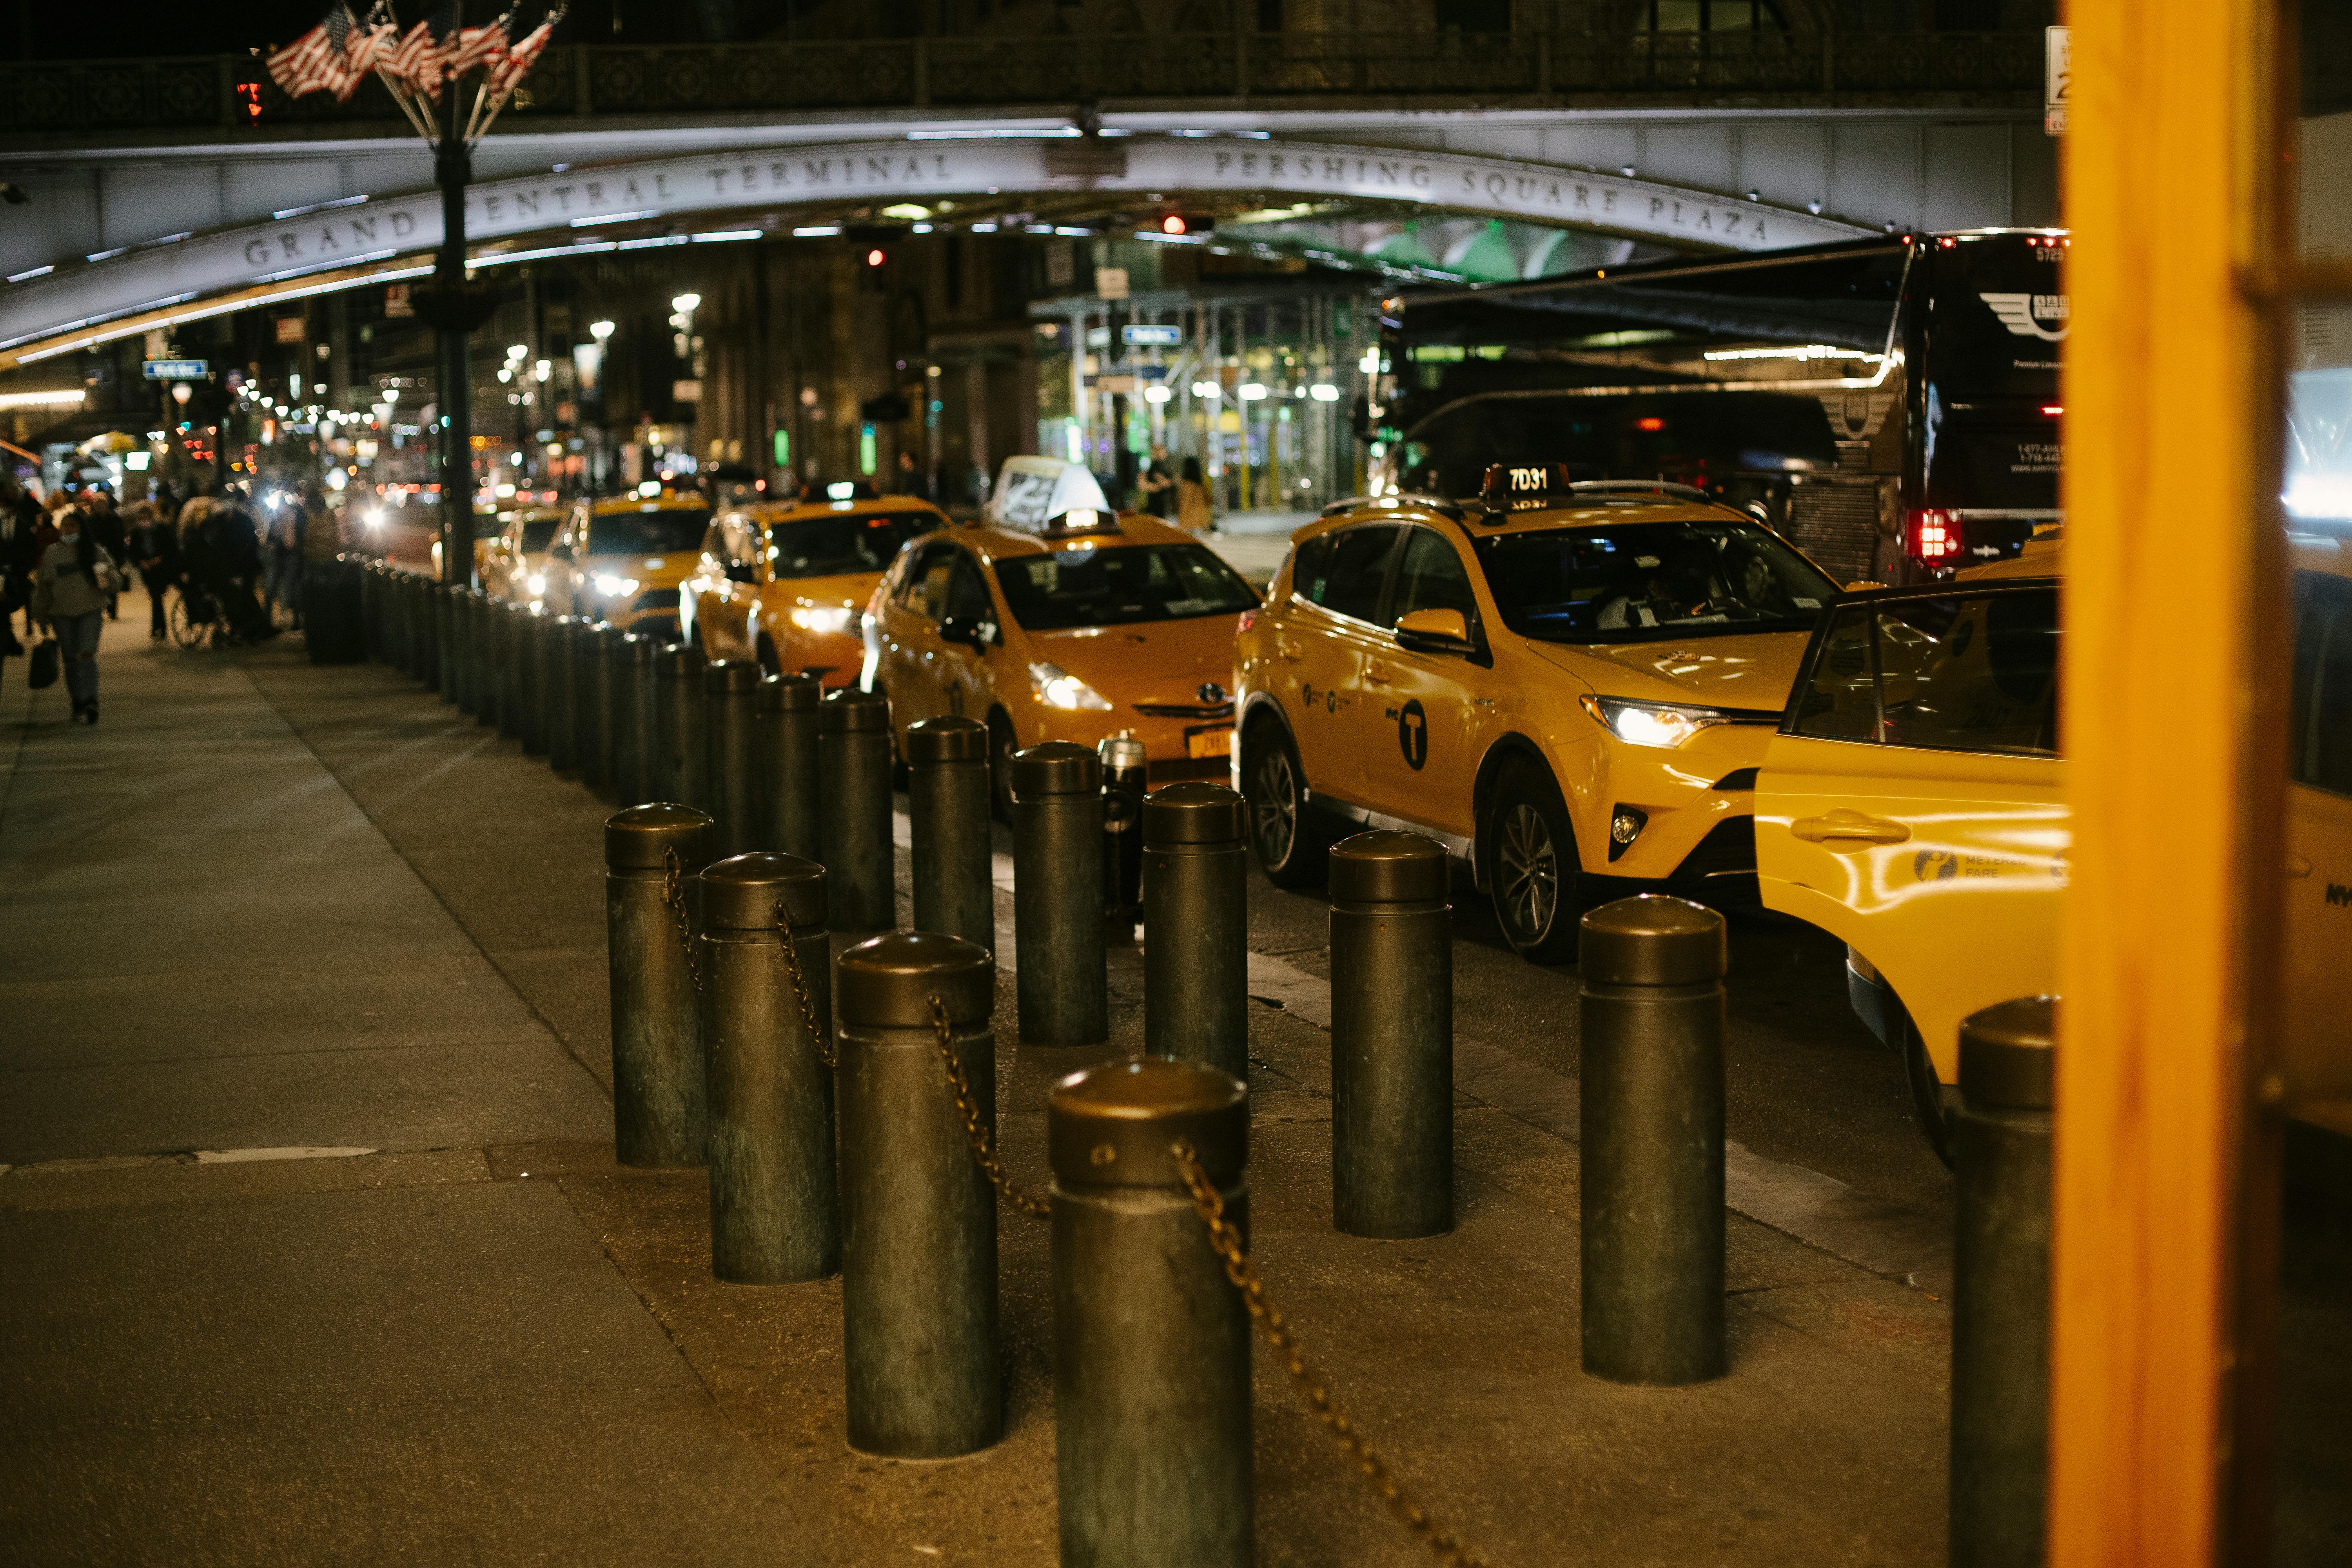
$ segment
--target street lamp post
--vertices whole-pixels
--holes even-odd
[[[465,193],[471,175],[470,146],[461,132],[459,95],[453,82],[443,95],[444,123],[436,151],[436,174],[442,195],[444,234],[428,307],[438,335],[442,415],[441,485],[444,580],[457,587],[474,587],[472,434],[469,341],[471,330],[495,308],[495,300],[470,300],[466,270]]]

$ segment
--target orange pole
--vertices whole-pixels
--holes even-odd
[[[2278,372],[2263,280],[2276,255],[2281,198],[2271,0],[2074,0],[2072,127],[2064,153],[2072,331],[2065,350],[2068,659],[2063,697],[2075,840],[2061,963],[2063,996],[2054,1181],[2049,1562],[2071,1568],[2189,1568],[2240,1557],[2249,1514],[2232,1501],[2242,1482],[2241,1416],[2263,1403],[2239,1375],[2264,1364],[2265,1282],[2245,1295],[2276,1214],[2269,1120],[2252,1110],[2273,993],[2284,789],[2284,582],[2277,537]],[[2184,589],[2202,606],[2193,636],[2179,621]]]

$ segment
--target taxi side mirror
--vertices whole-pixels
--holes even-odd
[[[1470,637],[1466,618],[1460,610],[1443,608],[1428,608],[1412,611],[1396,622],[1394,632],[1398,646],[1411,652],[1466,656],[1476,652],[1476,646]]]

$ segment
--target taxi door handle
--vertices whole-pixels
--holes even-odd
[[[1393,677],[1393,668],[1375,659],[1365,666],[1365,679],[1369,685],[1386,685]]]
[[[2286,864],[2286,876],[2295,879],[2309,878],[2313,872],[2313,863],[2305,857],[2295,854],[2289,854]]]
[[[1822,844],[1836,851],[1852,852],[1864,844],[1893,845],[1909,840],[1912,831],[1903,824],[1842,808],[1822,816],[1794,819],[1789,826],[1793,837],[1802,841]]]

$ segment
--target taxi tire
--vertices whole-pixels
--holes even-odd
[[[1905,1012],[1902,1021],[1903,1056],[1906,1079],[1914,1118],[1933,1152],[1948,1169],[1953,1165],[1949,1122],[1944,1108],[1944,1090],[1919,1031]]]
[[[1482,842],[1491,844],[1488,883],[1494,913],[1507,941],[1523,959],[1541,965],[1571,963],[1577,955],[1579,921],[1582,910],[1580,867],[1572,827],[1563,798],[1549,771],[1528,761],[1508,763],[1498,781]],[[1551,880],[1548,900],[1540,881],[1548,875]],[[1532,870],[1520,870],[1521,861],[1534,859]]]
[[[1319,887],[1326,876],[1328,843],[1306,800],[1304,772],[1294,745],[1279,723],[1265,719],[1253,725],[1244,737],[1243,783],[1247,809],[1246,825],[1252,853],[1271,883],[1289,890]],[[1285,811],[1285,802],[1268,799],[1268,790],[1286,791],[1290,837],[1278,854],[1269,852],[1268,837],[1276,830],[1270,822],[1262,822],[1261,807],[1279,816]]]

